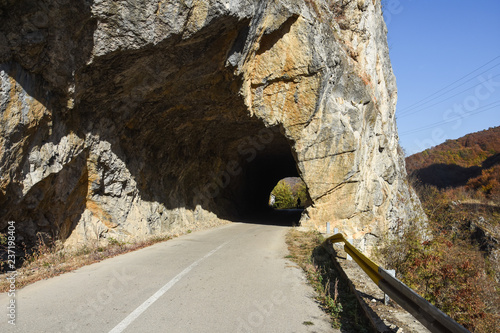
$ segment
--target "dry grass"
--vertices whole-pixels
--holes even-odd
[[[171,239],[174,236],[154,236],[141,241],[130,243],[120,242],[111,238],[106,246],[86,245],[80,248],[73,250],[64,249],[61,245],[50,247],[42,243],[37,248],[32,254],[26,257],[21,267],[17,269],[16,286],[16,290],[40,280],[47,279],[79,268],[111,257],[133,251],[161,242]],[[5,292],[9,290],[10,282],[6,280],[6,274],[0,274],[0,292]]]
[[[397,238],[386,237],[378,246],[379,258],[384,260],[386,267],[395,269],[400,279],[410,287],[471,332],[497,332],[500,324],[500,284],[498,280],[500,269],[497,259],[500,219],[500,212],[497,206],[490,203],[488,198],[477,197],[474,192],[459,188],[452,188],[441,190],[433,186],[414,184],[413,186],[419,196],[429,220],[428,227],[430,238],[423,240],[417,229],[409,228]]]
[[[337,328],[341,328],[343,332],[370,332],[369,323],[362,313],[361,308],[355,296],[350,291],[347,283],[333,267],[333,263],[329,255],[322,246],[324,240],[321,234],[315,231],[302,232],[294,228],[287,233],[286,240],[288,246],[289,254],[287,257],[299,265],[305,272],[309,282],[316,292],[316,299],[326,313],[330,315],[333,327]]]

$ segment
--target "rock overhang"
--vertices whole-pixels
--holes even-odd
[[[405,218],[406,223],[423,215],[414,195],[405,183],[404,163],[398,151],[394,112],[396,94],[395,83],[388,56],[380,4],[367,1],[346,10],[352,24],[343,29],[330,4],[320,1],[309,3],[196,1],[184,9],[181,3],[165,5],[150,0],[143,11],[130,11],[127,3],[119,4],[103,1],[80,5],[89,10],[78,19],[92,29],[93,40],[80,31],[69,32],[80,37],[65,53],[60,47],[51,52],[40,45],[42,52],[31,56],[12,46],[16,39],[10,40],[11,55],[7,63],[18,67],[40,91],[58,91],[58,98],[50,103],[43,97],[38,98],[46,113],[44,126],[28,125],[19,131],[25,137],[23,150],[2,155],[4,161],[18,156],[17,167],[12,167],[2,189],[15,209],[2,208],[7,218],[25,221],[31,238],[37,231],[56,232],[76,243],[111,233],[129,237],[214,223],[221,217],[228,217],[263,195],[280,177],[300,175],[306,183],[313,203],[303,215],[302,224],[321,230],[329,222],[365,245],[373,244],[373,234],[377,238]],[[53,79],[50,65],[31,74],[28,64],[41,62],[41,53],[55,58],[70,57],[59,72],[69,75],[65,81]],[[67,194],[51,191],[53,182],[69,184]],[[4,146],[13,139],[14,131],[3,132]],[[48,33],[56,35],[63,24],[58,21]],[[11,99],[2,109],[17,110]],[[15,182],[25,184],[23,192],[15,191]],[[19,213],[24,206],[32,207],[28,214]],[[27,192],[45,193],[42,199]],[[50,202],[58,202],[57,208],[47,208]],[[36,177],[41,179],[36,183],[25,181]],[[260,176],[263,186],[255,186]]]

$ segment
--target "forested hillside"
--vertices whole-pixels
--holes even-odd
[[[410,156],[406,159],[407,169],[409,175],[416,178],[423,184],[433,185],[441,189],[463,187],[489,198],[498,198],[500,189],[500,127],[495,127],[483,131],[470,134],[455,140],[449,140],[442,144],[414,155]]]
[[[500,162],[500,126],[479,132],[470,134],[456,140],[449,140],[440,145],[408,157],[406,161],[409,178],[421,201],[428,218],[428,227],[429,233],[426,241],[422,242],[422,236],[417,229],[405,234],[400,238],[391,241],[385,248],[381,249],[382,258],[386,259],[386,265],[397,270],[398,277],[423,296],[472,332],[497,332],[500,325]]]

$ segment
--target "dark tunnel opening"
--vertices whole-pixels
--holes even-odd
[[[142,199],[163,204],[168,210],[183,209],[195,212],[198,206],[227,220],[246,220],[271,213],[268,204],[269,193],[280,179],[291,176],[299,176],[290,143],[279,125],[268,127],[259,117],[251,116],[241,94],[242,80],[226,62],[228,55],[246,34],[238,31],[246,31],[248,22],[226,18],[203,29],[188,43],[174,37],[152,48],[125,52],[97,60],[81,77],[85,78],[76,89],[84,92],[79,96],[81,113],[75,124],[85,123],[85,128],[101,139],[111,142],[113,152],[125,162],[136,183]],[[103,81],[102,72],[114,82]],[[88,194],[92,196],[103,196],[102,191]]]
[[[243,159],[241,174],[234,181],[233,191],[229,190],[230,199],[237,208],[237,218],[242,221],[257,223],[288,225],[298,225],[303,209],[278,211],[269,205],[269,195],[279,180],[288,177],[299,177],[294,158],[289,143],[278,127],[274,128],[262,128],[253,138],[253,146],[247,147],[241,145],[239,151],[240,155]],[[225,191],[220,194],[225,195]]]
[[[226,220],[281,224],[280,217],[268,207],[269,193],[281,178],[299,175],[291,146],[280,125],[270,127],[251,113],[241,94],[243,79],[228,61],[231,54],[241,54],[250,22],[232,17],[216,19],[185,41],[181,35],[174,35],[154,45],[149,45],[136,49],[122,50],[101,56],[75,71],[75,84],[70,109],[66,109],[67,103],[52,105],[41,99],[50,110],[50,126],[40,126],[30,142],[30,147],[63,146],[69,136],[76,152],[72,163],[66,163],[61,170],[34,184],[24,196],[19,194],[23,190],[13,185],[3,200],[2,220],[27,221],[19,228],[27,231],[20,235],[28,247],[36,245],[39,233],[46,234],[48,238],[66,240],[75,232],[83,239],[93,236],[86,226],[101,224],[102,230],[116,230],[117,234],[134,234],[139,228],[141,233],[152,234],[171,228],[188,228],[193,225],[206,223],[206,211]],[[44,89],[49,85],[41,77],[30,75],[20,67],[19,73],[30,79],[29,85],[18,79],[19,84],[29,87],[34,81]],[[64,184],[64,191],[52,184]]]

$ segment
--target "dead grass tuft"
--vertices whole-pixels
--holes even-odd
[[[316,292],[316,299],[324,310],[324,311],[330,315],[333,327],[342,329],[342,331],[351,332],[370,332],[370,327],[355,296],[350,291],[347,283],[334,268],[330,256],[322,246],[324,240],[321,234],[316,231],[312,231],[302,232],[294,228],[287,233],[286,240],[288,246],[289,254],[287,257],[299,265],[305,272],[309,282]]]

